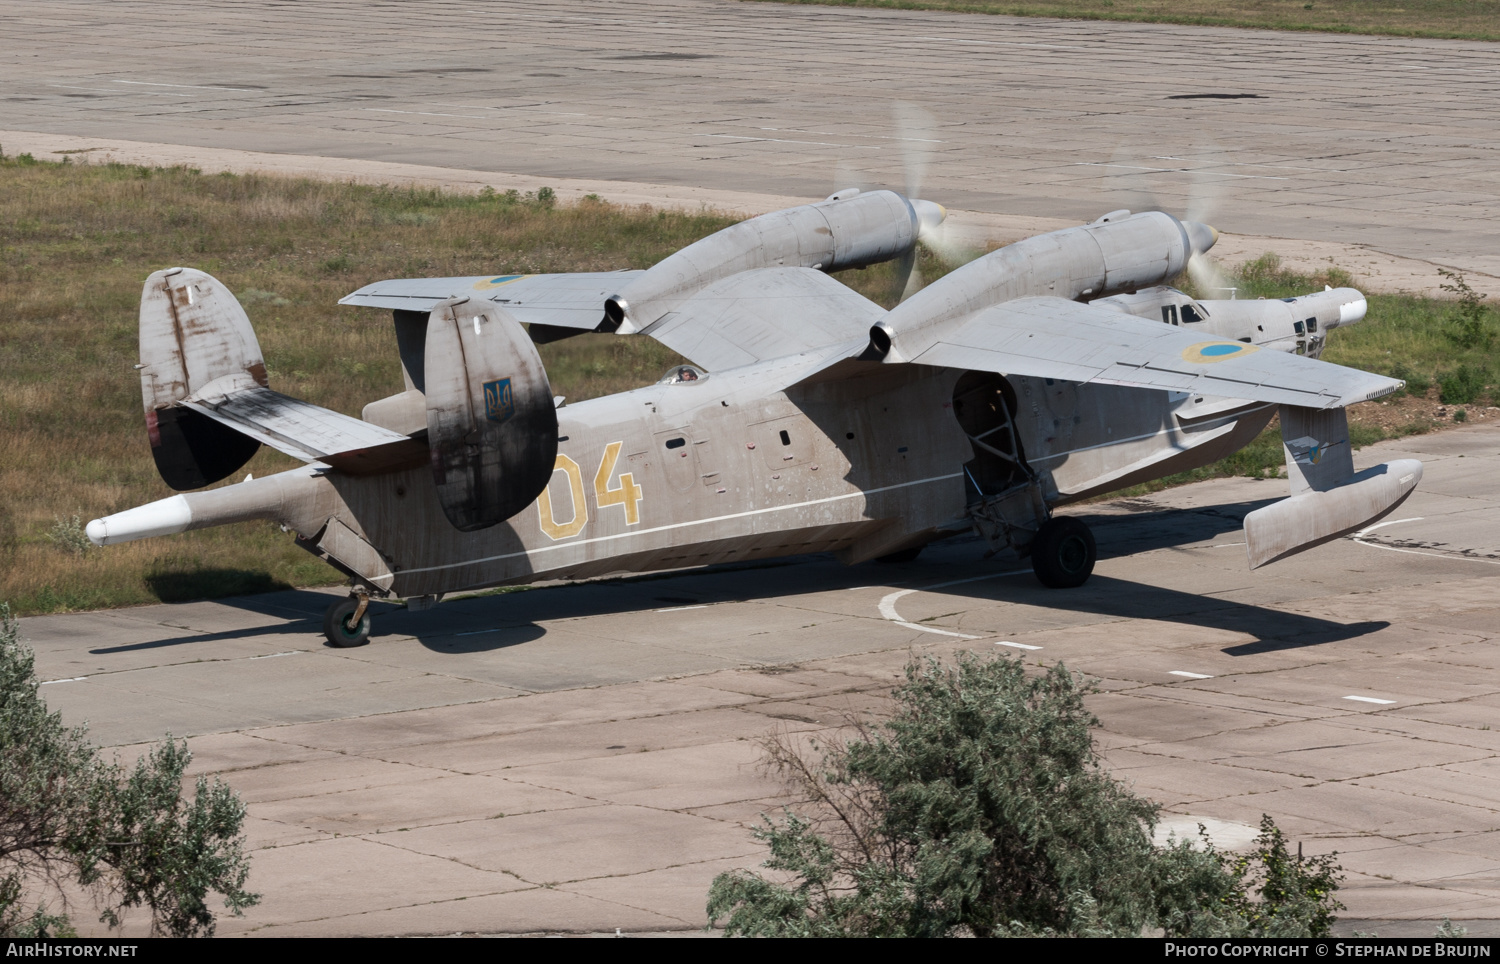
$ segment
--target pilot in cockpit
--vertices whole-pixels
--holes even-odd
[[[663,384],[673,384],[699,381],[707,376],[697,368],[689,365],[683,365],[671,369],[659,382]]]

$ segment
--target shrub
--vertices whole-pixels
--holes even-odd
[[[80,555],[93,548],[79,516],[75,515],[66,519],[58,517],[49,533],[49,539],[56,547],[69,554]]]
[[[0,603],[0,936],[66,936],[72,933],[66,917],[53,914],[43,898],[26,896],[27,885],[58,888],[66,877],[93,894],[103,905],[102,921],[116,927],[126,907],[149,907],[154,933],[176,936],[212,935],[215,923],[206,899],[210,890],[225,896],[225,906],[236,914],[259,899],[244,889],[249,867],[242,850],[243,804],[227,785],[199,777],[193,797],[184,800],[181,780],[191,757],[185,744],[167,738],[127,772],[86,740],[84,728],[66,728],[41,700],[31,652],[21,642],[8,606]]]
[[[1169,936],[1310,936],[1328,933],[1340,873],[1332,858],[1290,858],[1282,834],[1266,816],[1254,855],[1224,856],[1207,844],[1175,841],[1162,850],[1151,845],[1157,806],[1134,795],[1101,768],[1090,730],[1098,722],[1082,705],[1092,687],[1060,664],[1028,677],[1019,658],[963,656],[949,669],[932,660],[909,665],[893,718],[877,726],[853,724],[853,736],[814,745],[815,758],[785,737],[767,741],[770,762],[810,810],[767,821],[755,834],[769,846],[772,879],[743,871],[721,874],[710,887],[709,920],[725,919],[728,934],[768,936],[1137,936],[1145,927],[1162,926]]]
[[[1479,366],[1469,365],[1460,365],[1456,370],[1439,376],[1439,393],[1440,401],[1445,404],[1470,404],[1476,401],[1485,390],[1489,373]]]
[[[1451,293],[1458,301],[1457,307],[1450,317],[1445,335],[1457,346],[1464,349],[1488,349],[1494,341],[1495,333],[1488,323],[1489,307],[1481,303],[1488,295],[1473,290],[1462,274],[1439,269],[1439,275],[1449,280],[1440,286],[1442,290]]]

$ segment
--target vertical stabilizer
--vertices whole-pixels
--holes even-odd
[[[141,386],[149,439],[158,471],[170,487],[179,490],[198,488],[225,478],[246,463],[258,450],[260,442],[178,403],[212,384],[221,392],[268,385],[261,349],[242,306],[220,282],[203,272],[187,268],[172,268],[150,274],[142,292],[139,339]]]

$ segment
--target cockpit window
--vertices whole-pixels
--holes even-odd
[[[709,377],[707,373],[690,364],[672,368],[659,380],[658,384],[669,384],[692,383],[704,380]]]
[[[1203,319],[1194,305],[1189,304],[1181,306],[1181,318],[1184,323],[1195,323],[1199,322]]]

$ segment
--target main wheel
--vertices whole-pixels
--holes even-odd
[[[355,647],[368,643],[372,622],[368,605],[362,617],[357,623],[353,622],[353,617],[358,607],[359,600],[353,597],[349,597],[336,602],[326,611],[323,623],[323,631],[327,639],[333,646],[342,648]]]
[[[1048,588],[1070,588],[1082,585],[1091,575],[1097,556],[1095,539],[1087,526],[1076,518],[1056,517],[1043,524],[1032,543],[1030,553],[1034,571],[1039,580]]]

